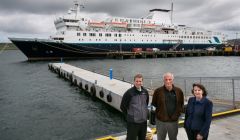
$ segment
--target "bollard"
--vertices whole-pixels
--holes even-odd
[[[113,78],[113,72],[112,71],[114,70],[110,69],[109,70],[109,77],[111,81]]]

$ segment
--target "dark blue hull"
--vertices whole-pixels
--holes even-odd
[[[67,43],[63,43],[53,42],[49,40],[28,39],[24,39],[10,38],[11,41],[26,55],[29,60],[47,60],[54,59],[67,58],[71,59],[78,58],[95,58],[102,57],[100,58],[106,57],[109,52],[129,51],[131,52],[133,48],[142,48],[143,51],[147,49],[148,48],[157,48],[160,50],[168,50],[172,48],[176,44],[95,44],[81,44]],[[213,44],[180,44],[177,48],[177,50],[183,50],[181,49],[188,50],[199,49],[203,49],[214,46]],[[221,47],[221,43],[220,45],[215,45],[216,48],[217,47]]]

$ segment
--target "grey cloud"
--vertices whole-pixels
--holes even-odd
[[[229,1],[221,0],[174,0],[174,22],[179,24],[194,25],[200,26],[213,27],[222,30],[240,30],[240,20],[240,14],[239,16],[240,11],[238,7],[240,4],[240,0],[233,0]],[[42,25],[35,22],[31,22],[24,17],[25,16],[31,14],[37,15],[31,20],[37,20],[35,19],[41,18],[48,17],[57,13],[65,14],[72,5],[73,0],[0,0],[0,16],[2,16],[2,20],[0,17],[1,26],[0,24],[0,31],[10,32],[29,33],[41,33],[46,31],[38,28],[44,28],[49,29],[49,26],[53,26],[53,18],[51,23],[46,23]],[[93,14],[94,13],[102,13],[106,15],[125,17],[131,17],[136,18],[143,17],[147,15],[150,9],[158,8],[165,9],[170,9],[171,5],[171,0],[105,0],[80,0],[85,7],[82,11]],[[12,21],[8,20],[8,16],[12,16]],[[13,16],[17,14],[15,13],[20,14],[14,18]],[[21,23],[21,28],[20,26],[16,23]]]
[[[17,14],[10,16],[6,19],[3,18],[3,15],[0,15],[0,20],[1,26],[0,24],[0,29],[2,32],[11,33],[21,33],[25,34],[32,33],[44,33],[49,32],[49,28],[50,29],[54,30],[54,26],[53,23],[49,23],[53,21],[54,20],[50,20],[50,16],[49,18],[45,18],[45,16],[41,15],[37,17],[39,18],[33,18],[36,16],[32,14]],[[46,27],[43,27],[42,24],[47,24],[45,23],[50,24]]]
[[[225,24],[221,26],[221,29],[229,31],[233,31],[238,32],[240,31],[239,28],[240,30],[240,24],[238,23],[231,23],[229,24]]]
[[[71,1],[57,0],[19,0],[5,0],[0,2],[0,12],[3,13],[9,14],[17,12],[24,13],[31,13],[46,14],[58,12],[60,12],[64,9],[67,9],[71,5]]]

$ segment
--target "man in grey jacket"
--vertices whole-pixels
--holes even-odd
[[[148,108],[149,98],[148,91],[142,86],[143,84],[143,76],[140,74],[138,74],[134,76],[134,86],[126,91],[123,96],[120,107],[123,113],[126,117],[127,121],[127,140],[138,140],[145,140],[147,128],[147,124]]]

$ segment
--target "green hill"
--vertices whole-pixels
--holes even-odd
[[[0,43],[0,50],[4,49],[5,50],[17,50],[18,48],[12,43]]]

